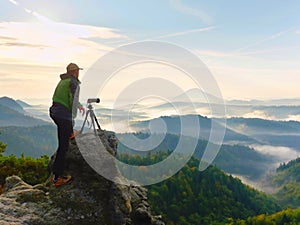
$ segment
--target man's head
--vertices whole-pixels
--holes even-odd
[[[74,63],[70,63],[66,68],[67,69],[67,73],[70,74],[71,74],[77,78],[78,78],[79,74],[79,70],[82,70],[82,68],[78,67],[78,65]]]

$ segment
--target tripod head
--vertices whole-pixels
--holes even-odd
[[[93,110],[93,107],[91,103],[90,104],[89,102],[87,106],[88,110]]]

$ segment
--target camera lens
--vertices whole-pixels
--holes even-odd
[[[99,103],[100,101],[100,99],[98,98],[91,98],[87,100],[87,103]]]

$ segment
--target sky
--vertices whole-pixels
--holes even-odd
[[[0,96],[7,96],[17,99],[50,102],[55,87],[59,79],[60,74],[64,73],[68,63],[74,62],[84,68],[80,75],[82,80],[89,69],[100,57],[121,46],[140,41],[149,40],[161,41],[177,45],[195,54],[207,67],[216,81],[224,98],[229,99],[262,99],[299,98],[300,70],[300,5],[298,0],[291,0],[285,1],[279,0],[254,0],[250,1],[230,0],[194,1],[188,0],[116,1],[88,0],[61,1],[7,0],[0,0]],[[101,97],[108,98],[115,89],[122,89],[122,85],[129,85],[126,81],[126,74],[123,70],[118,76],[124,79],[116,79]],[[165,66],[156,65],[151,67],[151,74],[162,70],[169,77],[175,72]],[[194,87],[187,79],[180,80],[180,74],[176,74],[177,81],[184,91]],[[135,67],[139,73],[144,73],[143,69],[149,73],[149,65]],[[132,73],[133,69],[127,68]]]

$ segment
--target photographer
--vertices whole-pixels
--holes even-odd
[[[67,73],[65,73],[60,75],[61,80],[56,87],[54,94],[52,98],[53,102],[52,106],[50,108],[50,116],[53,120],[57,126],[58,138],[58,148],[56,153],[56,157],[52,168],[53,172],[53,177],[52,182],[56,187],[61,185],[68,184],[72,179],[71,175],[63,176],[64,168],[65,155],[69,145],[69,139],[73,134],[73,120],[76,116],[77,109],[73,110],[72,109],[74,106],[78,108],[83,115],[86,112],[82,105],[78,102],[79,94],[79,87],[80,81],[78,80],[79,74],[79,70],[83,70],[73,63],[70,63],[67,67]]]

